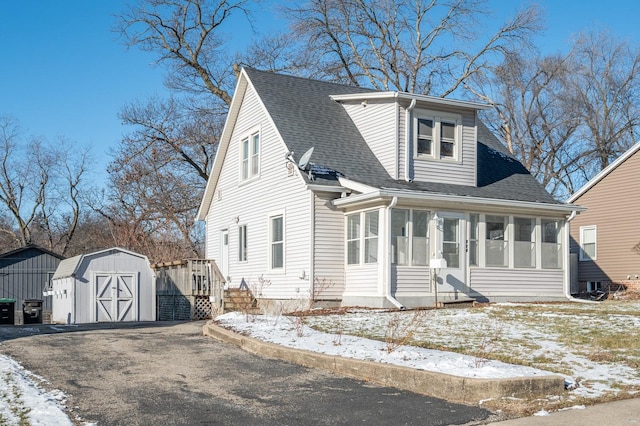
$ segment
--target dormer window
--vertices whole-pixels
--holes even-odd
[[[459,131],[461,119],[460,116],[452,115],[443,115],[435,112],[425,111],[417,111],[414,120],[415,137],[414,138],[414,157],[418,159],[445,159],[458,160],[460,157],[460,140]]]

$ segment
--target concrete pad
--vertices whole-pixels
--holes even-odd
[[[572,409],[555,412],[545,416],[535,416],[494,423],[490,425],[509,426],[526,426],[530,425],[541,426],[547,425],[580,426],[631,425],[640,425],[640,398],[636,398],[601,404],[587,407],[583,409]]]
[[[296,363],[305,366],[327,370],[343,375],[373,382],[383,385],[457,402],[469,404],[475,404],[484,399],[507,397],[530,399],[564,393],[564,378],[557,375],[500,379],[467,378],[388,364],[322,354],[315,352],[289,348],[241,335],[212,323],[203,326],[203,334],[236,345],[249,352]]]

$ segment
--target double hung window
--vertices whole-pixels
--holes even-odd
[[[284,220],[283,215],[278,215],[270,218],[270,265],[271,269],[280,269],[284,267]]]
[[[580,261],[597,260],[597,230],[595,224],[590,226],[584,226],[580,227],[580,252],[579,257]]]
[[[260,144],[260,135],[257,130],[241,140],[241,180],[247,180],[257,176],[259,172]]]
[[[238,227],[238,261],[243,262],[247,261],[247,225],[242,225]]]
[[[460,144],[459,138],[460,118],[456,116],[441,116],[433,112],[419,111],[414,120],[415,135],[414,140],[414,157],[420,159],[425,158],[458,160],[459,156]]]

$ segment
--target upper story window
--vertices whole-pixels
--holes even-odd
[[[241,140],[241,180],[247,180],[257,176],[259,172],[260,144],[260,136],[259,131],[254,131]]]
[[[415,131],[414,140],[414,157],[420,159],[425,158],[458,160],[461,154],[460,139],[460,126],[461,120],[460,116],[452,115],[444,115],[433,112],[423,111],[417,111],[414,120],[414,127]]]

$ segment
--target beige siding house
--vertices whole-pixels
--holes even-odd
[[[477,118],[485,104],[397,92],[381,92],[244,68],[239,79],[207,187],[197,217],[207,223],[206,257],[215,259],[231,287],[249,287],[261,300],[282,303],[330,302],[334,304],[398,308],[433,305],[437,302],[475,299],[483,301],[512,300],[558,300],[568,296],[569,235],[565,220],[579,207],[554,200]]]
[[[580,214],[571,221],[571,250],[578,258],[578,292],[583,293],[598,290],[608,290],[613,283],[613,291],[621,285],[628,288],[640,289],[640,197],[638,197],[640,185],[640,143],[638,143],[605,169],[569,198],[568,202],[586,207],[587,211]]]

